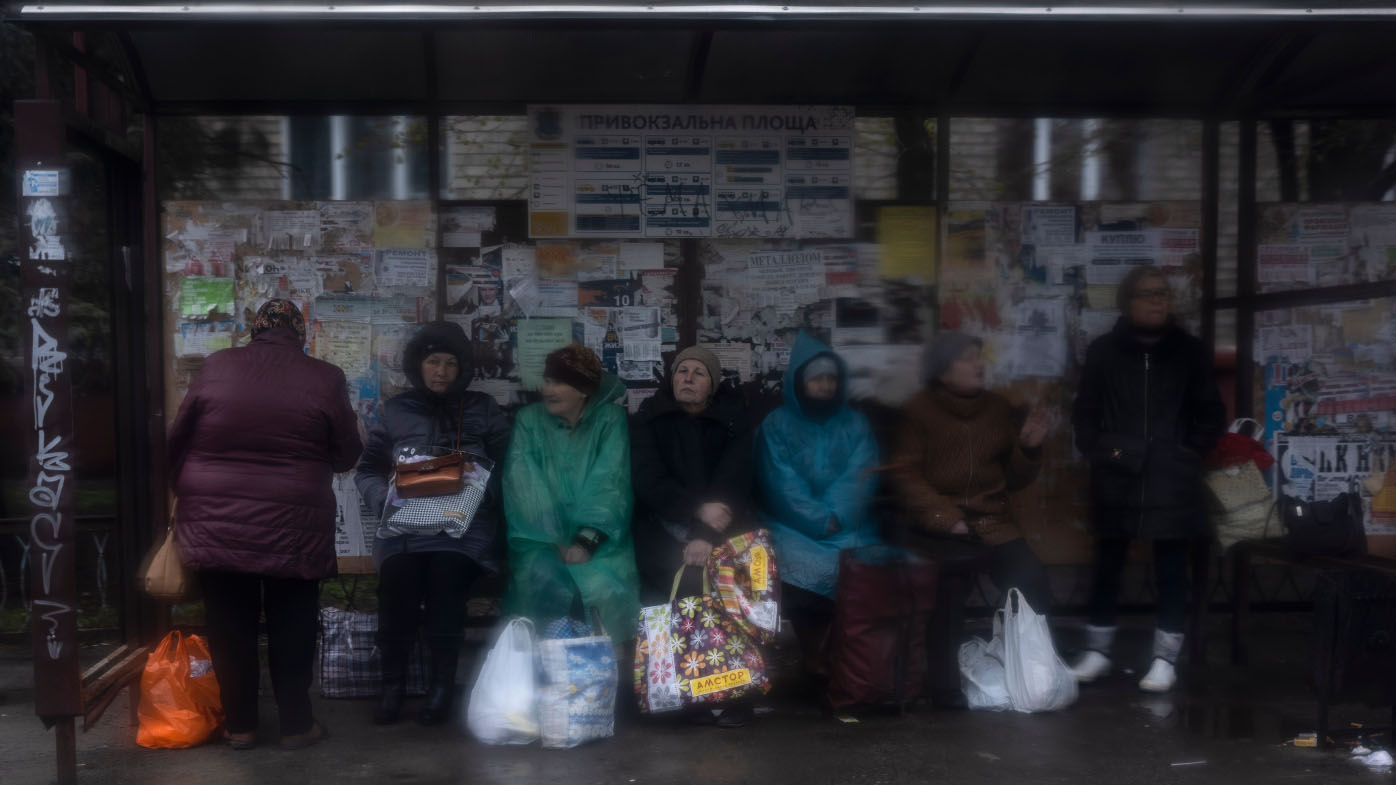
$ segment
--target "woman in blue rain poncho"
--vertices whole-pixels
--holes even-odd
[[[511,578],[505,611],[543,622],[570,615],[578,592],[585,609],[597,608],[608,633],[618,644],[632,637],[639,608],[638,580],[631,534],[632,499],[627,411],[616,403],[626,390],[617,378],[604,372],[593,351],[573,344],[551,353],[546,360],[541,402],[527,406],[518,413],[503,476],[504,507],[508,526]]]
[[[824,642],[833,619],[839,551],[877,541],[871,508],[878,449],[868,418],[848,407],[848,376],[845,364],[830,348],[802,332],[797,338],[783,382],[783,406],[770,414],[760,426],[756,441],[760,506],[765,520],[774,537],[782,579],[782,603],[799,636],[807,673],[823,674]]]

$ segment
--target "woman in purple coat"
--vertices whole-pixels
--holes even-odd
[[[176,529],[183,563],[197,571],[204,598],[210,647],[221,692],[229,744],[238,750],[254,746],[258,721],[258,620],[264,609],[269,641],[269,667],[279,713],[282,747],[295,750],[323,739],[326,731],[313,717],[309,698],[318,626],[318,580],[335,574],[333,473],[353,469],[362,448],[357,419],[349,403],[345,376],[337,366],[304,355],[305,323],[295,304],[278,298],[263,304],[252,326],[250,344],[210,354],[190,388],[168,433],[169,468],[178,500]]]

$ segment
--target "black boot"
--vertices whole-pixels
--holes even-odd
[[[380,646],[382,657],[382,681],[380,701],[373,715],[373,722],[378,725],[389,725],[398,722],[405,695],[406,669],[406,654],[405,647],[396,643]]]
[[[448,649],[433,647],[431,667],[432,677],[426,698],[418,716],[418,723],[425,726],[440,725],[449,718],[455,692],[455,680],[459,655],[459,648]]]

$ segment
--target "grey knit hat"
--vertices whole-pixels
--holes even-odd
[[[936,334],[931,342],[926,346],[923,356],[923,380],[927,383],[937,380],[970,346],[982,348],[982,339],[958,331],[945,331]]]
[[[715,354],[707,349],[696,346],[691,346],[679,352],[675,357],[670,367],[671,378],[676,371],[679,365],[686,360],[696,360],[702,363],[707,371],[712,381],[711,389],[714,394],[722,380],[722,368],[720,362]]]

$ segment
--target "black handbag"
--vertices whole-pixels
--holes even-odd
[[[1280,503],[1280,518],[1286,531],[1286,543],[1293,552],[1305,555],[1342,557],[1366,554],[1367,547],[1362,500],[1358,492],[1345,492],[1328,501],[1303,501],[1285,495]]]

